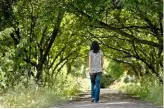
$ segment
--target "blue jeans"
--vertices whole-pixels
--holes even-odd
[[[90,74],[91,84],[91,98],[94,99],[94,102],[98,102],[99,101],[100,89],[100,84],[102,73],[103,72],[97,72],[99,73]]]

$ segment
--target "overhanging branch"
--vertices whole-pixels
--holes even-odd
[[[115,27],[109,25],[95,18],[94,18],[91,16],[81,10],[72,4],[70,2],[67,6],[70,8],[71,7],[70,11],[72,12],[73,9],[73,13],[77,15],[78,17],[79,15],[79,14],[86,17],[86,18],[91,19],[93,20],[94,19],[94,23],[96,25],[98,25],[109,31],[113,31],[121,35],[130,39],[135,40],[136,44],[137,43],[145,44],[151,46],[161,49],[162,49],[161,45],[157,43],[150,41],[142,39],[140,39],[122,30]]]

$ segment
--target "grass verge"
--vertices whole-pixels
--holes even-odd
[[[145,79],[139,82],[133,83],[127,83],[121,82],[123,81],[116,83],[118,84],[110,87],[113,88],[114,88],[119,90],[124,93],[129,94],[133,94],[143,100],[146,101],[150,102],[156,105],[156,106],[163,107],[163,86],[159,83],[158,83],[156,79],[151,77],[145,77]],[[154,80],[150,80],[150,78],[152,79]]]

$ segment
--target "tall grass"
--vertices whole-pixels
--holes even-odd
[[[156,77],[150,76],[145,76],[143,77],[135,83],[127,83],[121,82],[119,83],[119,87],[116,87],[124,93],[130,94],[134,94],[140,98],[140,99],[151,102],[156,105],[161,107],[162,105],[163,107],[163,85],[159,83]]]
[[[42,87],[38,87],[37,85],[33,84],[26,88],[20,84],[21,85],[17,86],[13,89],[8,90],[8,91],[3,94],[0,95],[0,107],[7,108],[41,108],[56,107],[54,106],[64,102],[69,99],[73,96],[74,96],[79,92],[80,92],[79,88],[79,84],[72,79],[68,78],[69,79],[60,78],[55,84],[54,86],[50,88]]]
[[[149,101],[157,105],[162,106],[163,104],[163,87],[162,85],[147,87],[146,85],[140,86],[136,84],[130,84],[126,85],[119,88],[123,91],[122,92],[129,94],[134,94],[139,97],[143,100]]]
[[[19,107],[25,108],[25,107],[29,108],[32,107],[30,108],[38,107],[36,108],[43,107],[48,107],[52,104],[55,104],[59,99],[59,97],[61,101],[63,99],[58,96],[60,96],[57,90],[56,89],[50,90],[52,89],[47,89],[34,87],[26,88],[21,87],[20,89],[20,86],[18,90],[18,88],[14,90],[10,90],[4,94],[2,95],[1,96],[1,100],[0,100],[1,102],[0,103],[1,107],[5,107],[9,108],[14,107],[20,108]]]

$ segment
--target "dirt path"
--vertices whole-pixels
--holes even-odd
[[[130,97],[129,95],[123,94],[118,91],[113,90],[109,89],[101,89],[100,93],[101,95],[100,94],[100,99],[99,103],[94,103],[90,102],[90,92],[89,90],[84,93],[79,95],[78,97],[73,100],[68,101],[67,103],[56,106],[56,108],[155,108],[157,107],[153,105],[153,104],[145,102],[146,101],[142,101],[135,97]]]

